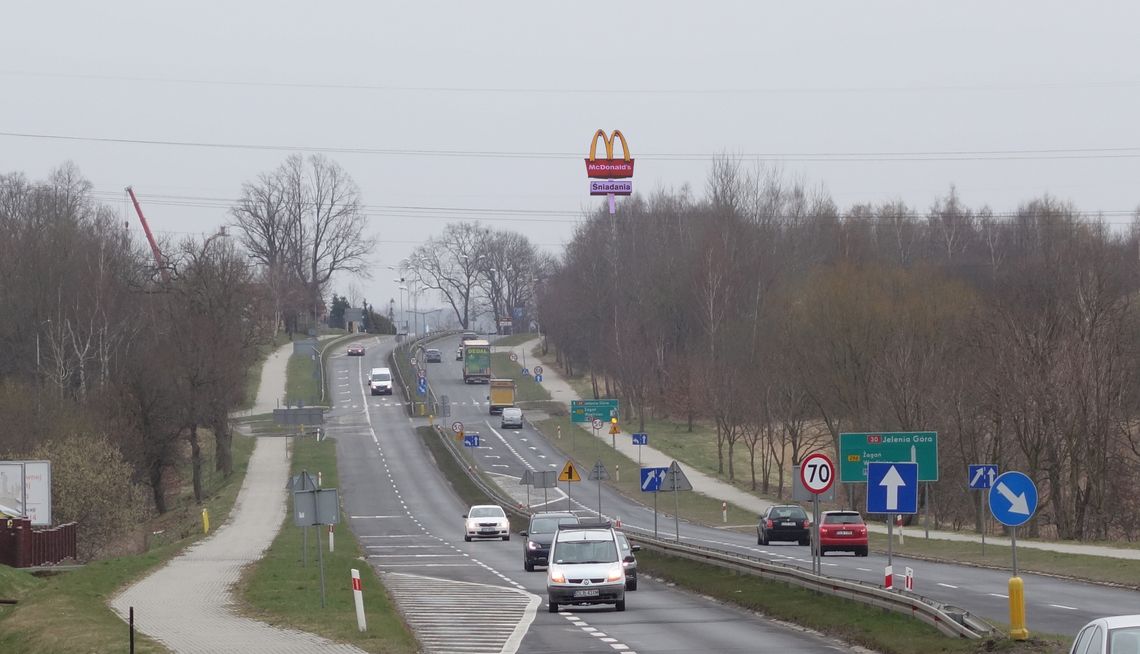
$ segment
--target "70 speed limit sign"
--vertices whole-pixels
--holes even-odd
[[[831,488],[834,481],[834,467],[832,461],[825,455],[821,453],[813,453],[803,460],[800,466],[800,476],[802,484],[809,492],[817,495],[822,494]]]

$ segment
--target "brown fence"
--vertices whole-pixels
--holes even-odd
[[[48,529],[34,529],[31,525],[30,520],[14,518],[0,521],[0,564],[21,568],[59,563],[65,559],[76,559],[77,535],[77,523],[69,523]]]

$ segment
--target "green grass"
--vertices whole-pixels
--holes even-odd
[[[495,347],[511,347],[522,344],[539,337],[538,333],[518,333],[498,338],[492,342]]]
[[[327,552],[327,528],[310,528],[308,544],[308,566],[303,565],[303,531],[292,524],[291,508],[281,530],[262,559],[249,568],[245,576],[243,597],[247,614],[262,621],[318,634],[339,642],[349,642],[367,651],[399,654],[416,652],[417,647],[413,637],[403,623],[371,567],[363,559],[363,553],[344,519],[334,529],[335,551]],[[318,443],[312,437],[294,441],[292,469],[295,474],[305,469],[313,474],[322,473],[323,487],[333,488],[338,486],[334,439],[327,439]],[[358,632],[350,583],[350,571],[353,567],[359,570],[366,595],[367,632]],[[316,547],[318,538],[325,550],[326,607],[321,607],[319,572]]]
[[[536,402],[547,401],[551,399],[550,393],[539,383],[535,382],[532,376],[523,375],[521,371],[521,364],[509,360],[509,353],[493,353],[491,359],[492,375],[496,378],[510,378],[516,382],[516,402]]]
[[[532,423],[554,447],[573,460],[580,469],[588,472],[597,460],[601,460],[612,478],[607,484],[623,494],[652,507],[653,494],[641,493],[638,462],[627,457],[611,447],[611,439],[608,435],[604,443],[563,416]],[[680,518],[715,525],[722,525],[721,501],[693,492],[678,492],[677,497]],[[658,497],[659,531],[666,536],[673,532],[674,497],[672,493],[663,493]],[[570,493],[591,507],[590,496],[596,497],[596,482],[583,481],[574,485]],[[728,524],[754,523],[758,516],[729,504]],[[629,434],[622,434],[620,438],[629,438]],[[608,512],[603,503],[602,512]]]
[[[885,654],[926,654],[930,653],[969,654],[977,652],[993,652],[1059,654],[1067,651],[1070,641],[1061,637],[1039,636],[1021,644],[1001,637],[979,640],[970,640],[946,637],[932,627],[903,615],[863,605],[843,599],[776,582],[772,582],[719,567],[642,549],[638,556],[639,570],[707,596],[813,629],[852,644],[860,645]]]
[[[148,538],[150,548],[145,554],[113,558],[90,563],[80,569],[41,579],[0,566],[0,597],[14,592],[19,605],[0,611],[0,651],[13,654],[28,653],[40,654],[126,651],[128,635],[125,623],[105,604],[118,590],[161,565],[202,536],[200,506],[192,502],[189,471],[183,471],[184,487],[171,493],[169,511],[143,525],[145,532],[162,531]],[[209,498],[204,505],[209,511],[212,529],[222,524],[228,516],[244,478],[253,444],[252,440],[235,433],[233,441],[234,473],[228,480],[212,473],[203,480]],[[142,653],[167,652],[162,646],[136,633],[136,651]],[[208,455],[208,468],[212,471],[212,438],[203,439],[204,455]]]
[[[295,404],[300,401],[309,406],[320,404],[320,380],[314,377],[313,373],[316,369],[314,361],[307,354],[292,354],[288,360],[287,369],[286,397],[288,402]]]

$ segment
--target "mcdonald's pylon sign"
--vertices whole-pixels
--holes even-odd
[[[595,133],[591,141],[588,158],[585,159],[587,174],[588,178],[603,179],[614,179],[629,178],[633,176],[634,166],[634,159],[631,158],[628,144],[624,136],[619,130],[614,130],[608,137],[604,130],[599,129]],[[614,144],[618,139],[621,143],[623,157],[619,159],[614,159]],[[605,159],[597,159],[597,145],[600,138],[605,146]]]

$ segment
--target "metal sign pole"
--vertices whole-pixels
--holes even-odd
[[[567,483],[567,510],[570,511],[572,510],[571,505],[571,495],[570,490],[571,486],[571,482],[568,476]]]
[[[929,495],[929,482],[923,485],[924,503],[924,522],[925,538],[929,541],[930,502]]]
[[[307,567],[307,545],[309,529],[306,525],[306,527],[302,527],[303,531],[303,567]]]
[[[893,530],[894,516],[888,512],[887,516],[888,550],[888,566],[893,566]]]
[[[599,479],[597,480],[598,490],[598,517],[600,521],[602,518],[602,481],[599,475]]]
[[[543,487],[544,503],[543,505],[544,509],[548,506],[547,491],[547,487],[545,483],[545,480],[543,480]]]
[[[320,575],[321,601],[321,607],[325,609],[326,601],[326,590],[324,569],[323,560],[323,548],[321,545],[321,540],[318,535],[317,541],[318,551],[318,556]]]
[[[658,491],[654,491],[653,494],[654,501],[653,505],[654,517],[654,537],[658,539],[658,518],[657,499]]]
[[[984,557],[985,554],[986,519],[984,509],[984,499],[985,493],[979,493],[979,510],[981,533],[981,552]]]
[[[1017,532],[1017,527],[1011,527],[1011,539],[1012,561],[1012,569],[1013,577],[1018,577],[1017,551],[1017,542],[1016,538]]]
[[[530,484],[526,485],[527,504],[527,508],[528,512],[531,508],[530,493]]]
[[[679,498],[677,486],[677,468],[671,468],[673,487],[673,492],[675,500],[675,509],[674,514],[676,539],[678,543],[680,541],[679,530]]]
[[[818,544],[819,538],[819,495],[814,493],[812,499],[813,521],[813,526],[811,535],[812,541],[812,551],[813,573],[820,574],[821,564]]]

